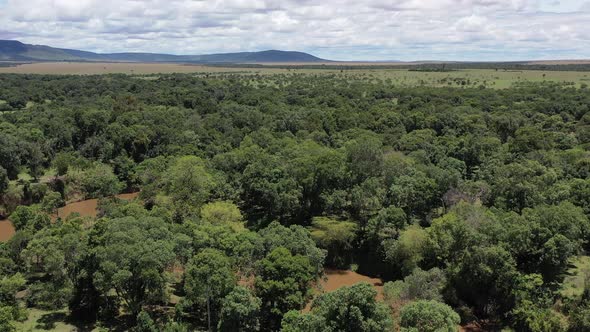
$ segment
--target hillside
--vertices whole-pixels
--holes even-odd
[[[0,40],[0,61],[103,61],[126,62],[179,62],[202,63],[265,63],[272,62],[276,63],[299,62],[311,63],[314,62],[325,62],[325,60],[303,52],[271,50],[256,52],[247,52],[212,54],[196,55],[179,55],[148,53],[97,53],[78,50],[55,48],[50,46],[25,44],[15,40]]]

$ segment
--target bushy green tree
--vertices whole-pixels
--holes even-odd
[[[319,247],[327,250],[326,264],[336,267],[345,267],[351,260],[351,251],[354,245],[354,241],[356,237],[356,232],[358,228],[357,224],[351,221],[343,220],[339,220],[327,217],[313,217],[312,222],[310,236],[315,240]]]
[[[215,184],[214,178],[206,168],[205,163],[202,159],[195,156],[185,156],[176,160],[166,171],[165,182],[166,193],[170,196],[172,203],[177,214],[181,216],[185,216],[193,214],[197,215],[201,207],[207,200]]]
[[[174,261],[174,246],[172,234],[168,229],[168,225],[161,219],[150,217],[139,220],[132,216],[104,221],[103,228],[104,232],[98,239],[98,244],[95,249],[98,268],[93,277],[94,285],[105,295],[114,290],[129,312],[135,316],[140,312],[144,304],[164,300],[166,293],[166,279],[165,271]]]
[[[301,309],[309,298],[310,292],[311,282],[316,280],[316,275],[313,267],[307,257],[300,255],[293,255],[286,248],[278,247],[268,254],[264,259],[259,262],[255,282],[255,292],[262,302],[261,310],[262,316],[262,325],[271,330],[279,328],[282,316],[290,310]]]
[[[217,325],[216,323],[222,300],[236,285],[237,281],[235,272],[232,268],[232,260],[219,250],[207,248],[196,255],[188,262],[185,274],[185,283],[184,287],[188,298],[197,303],[204,303],[207,309],[208,325],[210,331],[212,327]]]
[[[391,315],[387,306],[375,300],[377,293],[375,289],[370,285],[366,283],[361,283],[348,287],[343,287],[333,292],[323,294],[314,300],[310,313],[297,315],[293,314],[286,315],[283,320],[282,331],[301,331],[309,332],[316,331],[321,327],[323,331],[358,331],[367,332],[388,331],[392,326],[392,322]]]
[[[68,185],[67,190],[69,195],[73,195],[78,192],[84,194],[88,198],[96,198],[112,196],[121,192],[124,188],[124,184],[120,182],[110,166],[100,163],[95,163],[93,166],[83,170],[75,169],[68,170],[67,177],[67,181]]]
[[[67,223],[45,228],[35,234],[22,253],[29,275],[36,275],[43,276],[31,285],[31,294],[28,301],[40,307],[52,309],[58,309],[64,307],[72,298],[74,285],[77,281],[80,264],[88,252],[87,241],[87,235],[77,223]]]
[[[245,332],[258,331],[260,326],[259,321],[259,317],[261,304],[261,300],[254,295],[249,289],[241,286],[236,286],[231,292],[226,295],[221,304],[221,309],[219,317],[218,330],[224,332],[234,331]]]
[[[414,332],[456,332],[460,321],[459,315],[450,307],[443,303],[431,300],[420,300],[403,306],[400,312],[400,321],[401,331]]]
[[[388,302],[393,303],[400,301],[419,300],[432,300],[443,301],[442,292],[447,282],[446,277],[443,271],[437,268],[426,271],[416,268],[410,275],[406,276],[403,280],[399,280],[394,282],[388,282],[384,284],[384,297]]]
[[[242,214],[237,205],[227,201],[220,201],[216,202],[208,203],[202,206],[200,213],[201,220],[213,224],[224,224],[229,225],[233,228],[237,230],[242,230],[244,227],[243,223],[244,221]]]
[[[32,206],[18,206],[15,211],[11,214],[10,219],[16,230],[28,230],[34,232],[41,230],[44,227],[50,225],[50,218],[47,214],[40,211],[38,207]]]
[[[385,245],[386,259],[400,269],[402,274],[406,275],[412,272],[422,261],[424,257],[424,249],[428,240],[426,231],[417,225],[414,225],[407,228],[401,232],[399,238],[387,241]]]

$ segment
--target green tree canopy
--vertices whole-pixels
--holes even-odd
[[[400,315],[400,321],[401,331],[414,332],[456,332],[460,321],[459,315],[450,307],[443,303],[431,300],[419,300],[421,301],[412,302],[401,308]]]
[[[93,277],[95,285],[104,295],[114,290],[127,309],[135,316],[140,312],[144,304],[164,300],[166,293],[166,279],[165,271],[174,261],[174,246],[172,234],[168,229],[168,225],[162,220],[158,218],[148,217],[139,220],[133,217],[125,217],[106,221],[101,225],[102,233],[98,239],[95,256],[99,266]]]
[[[333,292],[323,294],[314,300],[310,313],[297,315],[291,314],[285,317],[282,326],[282,331],[295,331],[308,332],[317,331],[318,326],[324,328],[323,331],[356,331],[367,332],[388,331],[392,326],[392,321],[389,309],[386,305],[375,300],[377,293],[375,289],[370,285],[366,283],[360,283],[349,287],[343,287]]]

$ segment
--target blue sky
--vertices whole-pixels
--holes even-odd
[[[124,0],[0,0],[0,39],[16,39],[29,43],[102,52],[122,52],[133,51],[181,54],[195,54],[273,49],[305,51],[324,58],[338,60],[458,60],[481,61],[548,59],[590,59],[590,0],[364,0]]]

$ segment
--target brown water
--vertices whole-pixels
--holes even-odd
[[[3,219],[5,220],[0,220],[0,241],[6,241],[10,239],[14,234],[15,230],[12,224],[8,219]]]
[[[78,213],[82,217],[96,217],[97,213],[98,199],[89,199],[87,200],[81,201],[68,204],[63,207],[58,209],[58,217],[65,218],[73,213]],[[136,193],[120,194],[115,197],[125,200],[131,200],[136,198],[139,194],[137,191]]]
[[[377,278],[373,278],[348,270],[340,270],[326,269],[325,273],[327,279],[320,282],[319,288],[326,292],[330,292],[342,287],[347,286],[351,286],[357,283],[364,282],[368,283],[374,287],[378,291],[377,298],[379,300],[383,299],[383,281]]]
[[[96,217],[98,201],[96,198],[72,203],[58,209],[58,216],[64,218],[73,213],[79,213],[83,217]],[[3,220],[0,220],[0,241],[7,241],[15,234],[15,230],[11,222],[7,219]],[[135,193],[130,193],[117,195],[118,198],[125,200],[131,200],[136,198],[140,194],[137,192]]]
[[[345,270],[325,269],[325,278],[322,278],[318,285],[315,287],[318,294],[330,292],[334,291],[342,287],[349,286],[362,282],[368,283],[374,287],[377,292],[376,300],[383,300],[383,282],[381,279],[369,277],[350,270]],[[312,301],[310,301],[304,309],[303,312],[308,312],[311,308]]]

